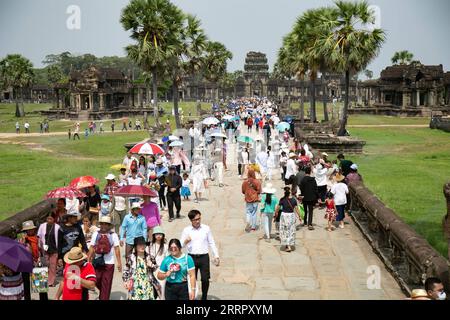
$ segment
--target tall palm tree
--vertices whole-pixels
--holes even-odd
[[[183,26],[179,33],[180,37],[177,42],[172,45],[171,50],[171,54],[168,60],[168,64],[171,76],[173,93],[174,111],[177,129],[181,127],[178,104],[179,100],[179,88],[183,80],[186,76],[195,74],[201,69],[201,63],[207,40],[206,35],[201,27],[200,20],[190,14],[184,16]]]
[[[202,59],[202,64],[203,74],[206,79],[212,82],[218,82],[221,77],[226,73],[227,65],[227,61],[232,59],[233,56],[231,52],[227,50],[225,46],[221,42],[208,41],[205,48],[205,54]],[[215,95],[214,99],[217,99],[217,96]]]
[[[152,77],[152,85],[154,108],[154,114],[157,124],[159,124],[158,95],[158,70],[167,60],[170,54],[171,46],[178,41],[183,19],[181,10],[168,0],[131,0],[129,4],[123,9],[120,20],[125,30],[127,31],[131,30],[131,38],[137,42],[125,48],[129,58],[142,68],[143,70],[151,73]]]
[[[324,56],[328,68],[336,72],[345,72],[345,91],[343,115],[340,124],[338,135],[342,136],[346,134],[346,127],[348,115],[349,95],[349,83],[352,74],[356,74],[364,69],[377,55],[385,39],[385,33],[382,29],[376,28],[365,28],[364,26],[375,21],[375,17],[366,1],[360,2],[356,2],[336,1],[331,17],[334,19],[322,20],[323,28],[317,28],[318,38],[313,50],[318,55]]]
[[[394,56],[391,59],[392,63],[394,64],[398,64],[403,65],[411,63],[413,59],[414,55],[410,52],[406,50],[401,51],[395,52]]]
[[[6,89],[12,87],[13,89],[13,98],[16,102],[16,117],[23,117],[25,114],[23,104],[23,89],[31,85],[34,77],[33,65],[30,60],[18,54],[10,54],[0,61],[0,87]]]

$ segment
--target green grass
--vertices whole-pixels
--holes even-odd
[[[0,132],[5,133],[15,133],[15,123],[19,121],[21,128],[21,133],[24,133],[23,123],[29,120],[31,132],[39,132],[40,129],[39,122],[45,121],[46,117],[40,115],[39,111],[47,110],[53,106],[50,104],[24,104],[25,113],[25,117],[21,118],[15,118],[15,103],[7,104],[0,104]],[[69,128],[73,129],[75,124],[78,121],[64,120],[49,120],[50,132],[67,132]],[[169,120],[173,129],[175,126],[175,120],[172,114],[173,103],[162,102],[161,104],[166,114],[161,119],[164,124],[167,118]],[[180,102],[179,107],[183,108],[182,109],[186,121],[189,117],[189,113],[190,111],[192,116],[196,116],[196,102]],[[104,130],[111,130],[111,120],[103,120],[103,126]],[[116,124],[115,129],[120,130],[122,126],[121,120],[117,119],[115,121]],[[89,121],[81,122],[81,129],[84,130],[88,125]],[[155,123],[153,116],[148,117],[151,126]],[[204,109],[210,108],[209,104],[202,103]],[[134,124],[135,118],[131,117],[130,119]],[[143,124],[143,117],[138,117],[141,121]]]
[[[347,157],[357,164],[367,186],[388,206],[394,210],[404,221],[410,225],[443,255],[447,257],[447,242],[443,235],[441,224],[442,218],[446,212],[446,205],[442,190],[443,183],[450,181],[450,135],[440,130],[431,130],[427,128],[400,128],[351,128],[352,134],[367,141],[364,155]]]

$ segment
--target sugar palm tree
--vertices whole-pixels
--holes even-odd
[[[129,4],[123,9],[120,20],[123,26],[126,31],[131,31],[131,38],[135,40],[135,44],[130,45],[125,48],[129,58],[142,68],[143,70],[151,73],[152,77],[152,86],[154,106],[154,114],[157,124],[159,124],[158,95],[157,89],[158,83],[158,71],[167,60],[170,54],[171,46],[178,41],[180,31],[182,27],[183,17],[181,10],[167,0],[131,0]]]
[[[376,28],[367,28],[365,26],[375,21],[375,17],[367,2],[356,2],[336,1],[335,6],[329,20],[322,20],[323,28],[317,28],[318,39],[314,46],[315,54],[319,55],[325,58],[325,62],[328,68],[336,72],[341,72],[345,73],[345,91],[343,115],[340,124],[338,135],[342,136],[346,134],[346,127],[348,115],[349,95],[349,83],[352,74],[356,74],[364,69],[377,55],[385,39],[385,33],[382,29]]]
[[[24,117],[23,96],[23,89],[31,85],[32,84],[34,75],[32,63],[26,58],[18,54],[10,54],[0,61],[0,87],[5,89],[9,88],[13,88],[13,98],[16,102],[16,117]]]
[[[392,63],[394,64],[398,64],[403,65],[411,63],[413,59],[414,55],[410,52],[406,50],[401,51],[395,52],[394,56],[391,59]]]
[[[179,33],[180,37],[171,47],[171,54],[168,60],[169,71],[172,82],[174,109],[174,111],[177,129],[181,127],[178,104],[179,100],[179,96],[178,91],[183,79],[187,76],[196,74],[200,70],[202,58],[207,42],[207,38],[201,26],[200,20],[191,15],[185,15],[182,27]]]
[[[231,52],[227,50],[225,46],[221,42],[208,41],[205,48],[205,54],[202,59],[202,64],[203,74],[206,79],[213,82],[218,82],[221,77],[226,73],[227,65],[227,61],[232,59],[233,56]]]

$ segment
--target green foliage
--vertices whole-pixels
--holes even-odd
[[[403,50],[401,51],[395,52],[394,56],[391,59],[392,63],[394,64],[398,64],[402,65],[411,63],[413,59],[414,55],[410,52],[407,50]]]

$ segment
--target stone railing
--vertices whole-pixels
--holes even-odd
[[[436,251],[427,241],[408,225],[401,220],[393,210],[387,207],[361,182],[354,182],[349,184],[349,188],[351,201],[351,215],[357,225],[374,250],[400,285],[402,289],[408,293],[413,289],[418,288],[422,288],[426,278],[433,276],[440,278],[443,282],[447,292],[449,291],[449,261]]]
[[[7,219],[0,222],[0,235],[2,236],[15,238],[16,234],[21,231],[23,221],[31,220],[37,225],[45,221],[52,208],[52,205],[56,205],[54,200],[44,200],[14,215]]]

